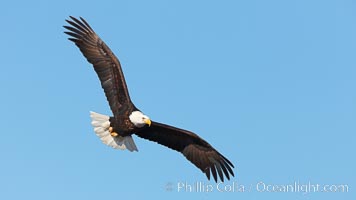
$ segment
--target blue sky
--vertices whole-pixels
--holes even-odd
[[[100,1],[90,3],[86,1],[14,1],[0,2],[1,46],[0,86],[1,90],[0,118],[2,138],[0,142],[0,199],[151,199],[155,198],[192,199],[355,199],[355,161],[354,157],[356,137],[356,3],[350,0],[321,1],[284,1],[280,0],[264,1]],[[95,72],[76,47],[66,39],[62,27],[69,15],[84,17],[121,60],[131,96],[137,106],[154,120],[191,130],[203,137],[234,163],[236,176],[223,186],[239,185],[246,188],[244,192],[220,192],[213,181],[208,181],[205,176],[181,155],[164,147],[136,137],[139,153],[114,150],[106,146],[96,137],[90,124],[89,111],[111,114]],[[349,192],[269,192],[261,186],[284,186],[293,184],[348,185]],[[214,188],[213,192],[179,189],[179,184],[193,185],[197,183]]]

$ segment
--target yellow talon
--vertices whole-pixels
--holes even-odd
[[[117,133],[113,131],[113,127],[109,127],[109,129],[108,129],[110,133],[111,136],[114,137],[118,136],[118,133]]]
[[[109,134],[113,137],[115,137],[119,135],[115,132],[112,132]]]

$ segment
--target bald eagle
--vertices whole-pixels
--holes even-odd
[[[108,116],[93,112],[90,112],[94,131],[103,143],[116,149],[126,149],[130,151],[138,151],[132,136],[134,134],[142,138],[155,142],[182,153],[185,157],[203,172],[207,177],[209,181],[211,173],[216,183],[219,177],[222,182],[224,181],[224,174],[229,181],[231,176],[234,176],[233,170],[234,166],[228,159],[221,154],[202,138],[192,132],[157,122],[153,121],[136,107],[131,101],[120,62],[110,49],[100,38],[83,18],[78,19],[70,16],[71,19],[65,21],[71,26],[62,26],[69,31],[64,32],[70,36],[69,40],[75,43],[85,57],[93,66],[100,80],[103,89],[112,112],[114,116]]]

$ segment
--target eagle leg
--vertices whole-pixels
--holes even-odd
[[[113,127],[109,127],[109,131],[111,136],[113,137],[117,137],[119,134],[113,131]]]

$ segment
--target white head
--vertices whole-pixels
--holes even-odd
[[[149,117],[143,114],[142,112],[138,111],[133,111],[129,117],[130,121],[138,128],[140,128],[146,125],[146,123],[149,127],[151,125],[151,121]]]

